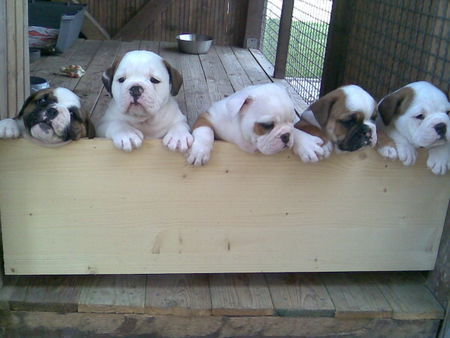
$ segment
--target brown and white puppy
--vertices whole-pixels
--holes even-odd
[[[148,51],[138,50],[126,53],[123,57],[110,68],[104,72],[102,79],[105,87],[111,95],[112,98],[105,113],[96,126],[98,136],[112,139],[114,146],[125,151],[131,151],[141,146],[144,138],[162,138],[163,144],[172,150],[186,151],[192,142],[192,136],[189,131],[186,116],[182,114],[173,96],[177,95],[182,85],[182,75],[158,55]]]
[[[204,165],[209,161],[213,147],[214,138],[219,139],[236,144],[243,150],[251,153],[258,152],[268,155],[273,154],[292,147],[293,141],[291,136],[295,116],[293,103],[285,89],[277,84],[271,83],[247,87],[215,103],[204,113],[200,115],[193,128],[194,141],[187,155],[187,162],[196,166]]]
[[[44,89],[36,92],[28,97],[16,118],[10,118],[0,121],[0,138],[16,138],[22,136],[42,145],[62,145],[82,137],[87,137],[91,138],[95,137],[95,129],[86,113],[82,110],[78,96],[66,88],[59,87]]]
[[[351,152],[368,145],[373,147],[377,141],[375,120],[377,115],[376,102],[368,92],[356,85],[346,85],[330,92],[312,104],[301,114],[300,119],[295,125],[293,151],[305,162],[316,162],[329,157],[335,146],[338,152]]]
[[[408,166],[415,163],[417,155],[416,148],[428,148],[428,154],[427,165],[435,175],[444,175],[450,168],[450,119],[449,114],[450,104],[445,94],[431,83],[424,81],[418,81],[407,85],[386,96],[379,102],[378,107],[381,117],[378,121],[378,128],[381,133],[377,151],[383,156],[392,159],[398,159]]]

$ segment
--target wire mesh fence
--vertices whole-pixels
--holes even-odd
[[[358,83],[369,91],[378,99],[390,92],[410,82],[421,80],[426,80],[432,82],[448,94],[450,82],[450,57],[449,52],[450,30],[450,2],[446,0],[373,0],[369,1],[354,1],[349,9],[352,13],[351,28],[343,78],[343,83]]]
[[[317,99],[319,95],[330,19],[331,14],[332,0],[295,0],[294,7],[286,70],[286,79],[299,94],[305,102],[310,103]],[[265,18],[263,26],[262,52],[271,63],[275,64],[277,46],[281,12],[282,0],[267,0],[265,10]]]

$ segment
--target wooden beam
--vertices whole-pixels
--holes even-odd
[[[288,54],[290,36],[293,13],[294,4],[294,0],[284,0],[282,7],[278,39],[276,57],[275,64],[274,77],[280,79],[284,78],[286,73],[286,69]]]
[[[154,22],[159,14],[171,5],[173,0],[167,0],[163,1],[157,0],[150,0],[147,4],[143,6],[135,16],[126,24],[119,31],[114,37],[113,39],[118,40],[131,40],[135,38],[149,25],[149,22]]]
[[[261,37],[263,21],[265,4],[268,0],[249,0],[248,3],[246,29],[244,37],[243,46],[245,48],[250,48],[259,49],[261,45]]]

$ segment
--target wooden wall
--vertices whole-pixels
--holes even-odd
[[[28,35],[23,33],[27,31],[27,20],[25,20],[27,11],[27,1],[23,0],[8,0],[4,1],[0,1],[0,103],[0,118],[11,117],[17,114],[24,99],[29,93],[29,65],[28,42]]]
[[[161,2],[169,3],[155,19],[150,19],[145,29],[136,32],[134,39],[142,39],[160,41],[175,41],[176,35],[183,32],[192,32],[213,35],[216,45],[230,45],[241,46],[243,41],[247,14],[248,0],[185,0],[181,1],[157,0],[81,0],[80,2],[88,5],[88,9],[113,38],[123,26],[147,4],[157,8],[161,6]]]

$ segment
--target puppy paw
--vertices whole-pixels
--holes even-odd
[[[333,143],[329,141],[324,145],[322,146],[323,150],[323,158],[328,158],[331,154],[333,150]]]
[[[112,139],[114,146],[119,149],[127,152],[131,152],[134,149],[141,147],[144,138],[143,133],[139,130],[130,127],[117,132],[116,132]]]
[[[193,140],[193,138],[191,134],[187,131],[169,131],[164,137],[162,141],[162,143],[172,151],[175,151],[186,152],[192,144]]]
[[[414,164],[416,160],[417,153],[414,147],[408,144],[397,144],[397,152],[399,160],[402,161],[405,166],[410,166]]]
[[[188,153],[186,159],[189,164],[196,166],[201,166],[206,164],[210,159],[212,150],[212,146],[206,145],[201,144],[200,142],[196,142],[194,141],[191,148]]]
[[[450,168],[450,149],[446,149],[446,147],[437,147],[429,150],[429,155],[427,161],[427,167],[436,175],[445,175]]]
[[[392,146],[385,146],[378,149],[378,153],[382,156],[389,159],[394,160],[398,158],[398,156],[396,148]]]
[[[299,156],[303,162],[310,163],[314,163],[320,161],[322,158],[327,157],[331,154],[332,148],[332,144],[323,146],[323,140],[318,137],[304,133],[303,137],[296,137],[294,144],[293,150],[295,154]]]
[[[0,138],[5,139],[17,138],[20,136],[20,132],[19,127],[17,123],[14,119],[9,118],[1,121],[0,122]]]

